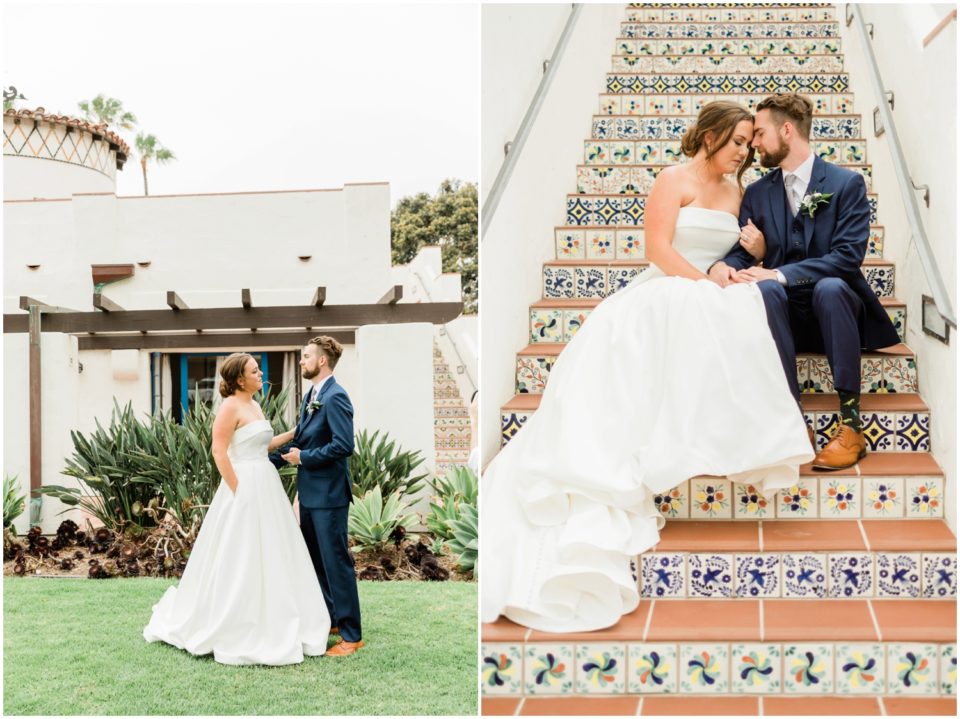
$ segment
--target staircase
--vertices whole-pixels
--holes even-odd
[[[716,477],[694,478],[654,500],[668,521],[657,546],[637,559],[636,578],[643,598],[638,609],[608,630],[566,635],[535,632],[504,619],[481,627],[483,714],[632,714],[883,713],[956,714],[956,538],[943,520],[944,474],[930,453],[930,415],[917,383],[917,355],[902,343],[888,351],[865,353],[862,359],[862,418],[870,454],[849,470],[819,474],[804,466],[798,484],[768,502],[752,487]],[[807,94],[815,105],[812,146],[818,156],[864,175],[871,205],[871,237],[862,270],[904,338],[906,307],[894,296],[896,267],[883,258],[884,230],[876,221],[877,202],[861,124],[844,66],[835,7],[829,5],[721,5],[635,4],[628,7],[576,178],[576,191],[566,196],[565,223],[553,230],[557,258],[542,265],[542,299],[529,306],[530,342],[516,354],[516,395],[501,407],[501,441],[505,445],[536,410],[555,361],[600,301],[645,271],[643,224],[645,197],[660,169],[683,160],[679,140],[704,103],[731,98],[750,108],[775,91]],[[825,355],[798,355],[797,380],[803,388],[803,413],[822,448],[838,423],[838,403]],[[744,178],[749,184],[765,172],[757,164]]]
[[[460,394],[460,389],[435,339],[433,349],[434,377],[435,469],[436,476],[443,476],[452,465],[466,465],[469,457],[471,442],[471,426],[468,408]]]

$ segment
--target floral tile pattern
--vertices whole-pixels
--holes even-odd
[[[864,501],[862,515],[865,518],[890,517],[903,517],[904,478],[864,478]]]
[[[624,645],[608,644],[589,644],[576,646],[576,691],[580,693],[601,694],[626,693],[625,649]]]
[[[649,553],[641,556],[641,596],[659,598],[683,598],[687,595],[686,582],[686,568],[685,555],[681,553]]]
[[[585,234],[583,230],[562,229],[564,230],[555,230],[556,252],[557,259],[581,259],[585,258]]]
[[[940,646],[940,669],[939,673],[940,681],[940,690],[943,695],[956,695],[957,667],[956,644],[948,644]]]
[[[836,693],[841,694],[883,694],[886,689],[886,664],[884,647],[880,644],[844,644],[836,647]]]
[[[729,645],[696,644],[698,645],[681,645],[680,674],[680,691],[684,693],[726,693],[729,687]]]
[[[760,491],[752,485],[746,484],[734,484],[735,498],[735,515],[739,518],[750,518],[757,519],[774,514],[775,508],[773,504],[774,500],[768,501]]]
[[[629,644],[628,649],[629,664],[628,693],[656,694],[661,693],[674,693],[678,692],[679,665],[677,654],[677,644]]]
[[[538,394],[543,392],[546,384],[548,375],[557,358],[552,356],[522,356],[517,359],[516,385],[518,394],[529,393]]]
[[[525,694],[546,695],[571,694],[574,689],[574,649],[572,645],[548,644],[543,645],[525,645],[525,671],[524,678]]]
[[[923,596],[928,598],[945,599],[957,596],[957,555],[953,553],[924,553],[922,557],[922,577],[921,584]]]
[[[914,357],[883,358],[883,378],[891,391],[902,393],[915,393],[919,392],[916,363]]]
[[[735,593],[737,597],[753,598],[780,597],[780,556],[776,554],[744,554],[735,556]]]
[[[691,519],[728,519],[732,518],[731,489],[731,483],[728,479],[695,479],[691,481],[690,514]]]
[[[831,393],[835,391],[831,372],[828,361],[825,357],[810,357],[808,364],[808,383],[803,386],[804,392],[827,393]]]
[[[788,693],[811,694],[827,694],[833,692],[833,646],[820,644],[784,645],[784,691]]]
[[[857,477],[821,477],[820,481],[820,517],[848,518],[860,518],[861,494],[861,479]]]
[[[929,695],[937,693],[939,654],[937,645],[915,644],[892,644],[887,646],[887,690],[889,694],[910,695]]]
[[[889,392],[889,390],[884,382],[883,371],[883,360],[876,358],[866,357],[861,359],[861,393],[870,393]]]
[[[733,581],[734,577],[733,556],[726,554],[700,554],[690,553],[687,558],[687,583],[689,596],[693,598],[730,598],[733,593]]]
[[[531,342],[561,342],[563,327],[562,329],[563,315],[562,310],[548,309],[530,309]]]
[[[822,598],[826,596],[828,583],[827,578],[827,556],[821,554],[805,553],[789,553],[782,555],[781,559],[782,569],[782,597],[787,598]]]
[[[563,331],[562,342],[570,342],[582,325],[590,313],[590,310],[565,310],[563,314]]]
[[[684,483],[666,492],[654,495],[654,504],[660,513],[667,518],[688,518],[690,510],[689,501],[688,484]]]
[[[645,254],[644,232],[640,230],[617,230],[617,236],[616,255],[617,259],[642,259]]]
[[[905,597],[916,598],[920,596],[921,582],[921,557],[919,553],[904,554],[878,553],[876,557],[876,593],[878,597]]]
[[[800,478],[796,485],[780,491],[776,499],[777,504],[776,513],[777,517],[792,518],[809,518],[818,517],[816,478]]]
[[[502,694],[521,694],[522,683],[522,659],[519,646],[507,644],[484,644],[481,648],[482,661],[481,666],[482,693],[491,695]]]
[[[587,259],[613,259],[615,252],[615,231],[611,230],[603,230],[594,229],[586,231],[586,255]]]
[[[865,553],[837,553],[828,555],[829,569],[828,596],[836,598],[861,598],[874,596],[873,576],[874,578],[873,556]]]
[[[781,646],[764,644],[741,644],[731,646],[731,693],[772,694],[779,693],[781,689]]]

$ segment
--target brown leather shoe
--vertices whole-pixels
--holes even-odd
[[[807,426],[807,431],[812,450],[816,453],[817,452],[815,431],[811,427]]]
[[[345,656],[353,654],[360,648],[364,646],[364,642],[362,640],[355,642],[350,642],[343,640],[327,650],[326,656]]]
[[[855,431],[848,425],[840,424],[830,440],[813,460],[812,467],[818,470],[833,470],[846,468],[852,466],[860,459],[866,456],[866,445],[864,433]]]
[[[331,627],[329,631],[329,634],[334,635],[339,635],[340,631],[338,627]]]

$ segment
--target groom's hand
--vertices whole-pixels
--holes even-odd
[[[737,274],[735,270],[722,261],[718,261],[709,269],[708,278],[721,287],[725,287],[732,283],[737,281],[736,276]]]
[[[287,453],[280,456],[291,465],[300,466],[300,449],[294,447]]]
[[[752,267],[737,272],[738,281],[743,282],[757,282],[765,280],[778,280],[778,276],[775,270],[758,267]]]

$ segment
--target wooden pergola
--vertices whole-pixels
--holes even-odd
[[[26,314],[4,314],[3,333],[29,333],[29,386],[30,476],[31,493],[35,498],[41,485],[41,332],[53,332],[77,335],[79,350],[129,349],[152,350],[171,350],[189,348],[222,348],[253,344],[263,348],[301,346],[310,334],[326,334],[345,344],[354,344],[356,330],[363,325],[413,323],[443,324],[462,314],[463,302],[401,304],[402,286],[395,285],[373,304],[326,305],[326,287],[317,287],[308,305],[254,307],[250,289],[239,290],[239,307],[190,308],[174,290],[166,292],[167,309],[126,310],[100,292],[93,294],[93,311],[79,311],[52,305],[21,295],[19,305]]]

